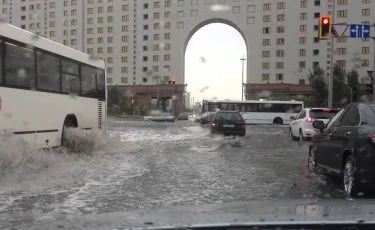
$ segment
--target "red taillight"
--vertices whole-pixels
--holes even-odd
[[[373,142],[375,143],[375,134],[372,134],[371,137]]]
[[[242,129],[245,129],[246,127],[243,123],[241,126]]]
[[[308,117],[306,120],[306,122],[310,123],[314,122],[314,118]]]
[[[212,128],[215,128],[216,126],[216,124],[214,123],[212,123]]]

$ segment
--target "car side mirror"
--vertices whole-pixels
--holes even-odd
[[[324,130],[325,126],[323,121],[317,120],[313,122],[313,127],[320,130],[322,132]]]
[[[290,120],[294,120],[296,118],[294,116],[290,116]]]

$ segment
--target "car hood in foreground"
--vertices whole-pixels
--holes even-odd
[[[318,201],[306,200],[270,201],[237,202],[221,203],[204,205],[164,207],[113,213],[67,217],[69,216],[54,216],[53,219],[31,224],[27,226],[16,226],[20,229],[55,229],[59,228],[68,229],[107,229],[140,227],[148,229],[154,229],[175,226],[192,228],[195,226],[223,226],[243,224],[254,226],[269,224],[289,224],[293,225],[297,224],[328,223],[375,223],[375,200],[360,200],[322,200]],[[14,214],[18,216],[25,215],[24,217],[32,221],[33,216],[24,214]]]

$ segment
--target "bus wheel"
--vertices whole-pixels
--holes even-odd
[[[279,117],[277,117],[273,120],[273,124],[282,125],[283,124],[283,120]]]
[[[76,118],[74,117],[67,117],[64,122],[62,133],[62,140],[61,145],[65,147],[66,147],[68,142],[67,139],[66,129],[71,128],[76,128],[77,126]]]

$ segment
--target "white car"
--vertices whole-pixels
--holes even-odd
[[[155,121],[165,121],[174,122],[175,120],[175,116],[171,115],[173,114],[167,113],[151,113],[150,116],[146,116],[145,115],[144,120]]]
[[[289,137],[294,140],[303,140],[313,137],[317,131],[312,125],[315,120],[319,120],[323,121],[325,125],[329,122],[331,118],[335,116],[341,109],[319,108],[304,108],[300,113],[295,116],[297,117],[291,116],[290,118],[291,120],[289,132]]]

